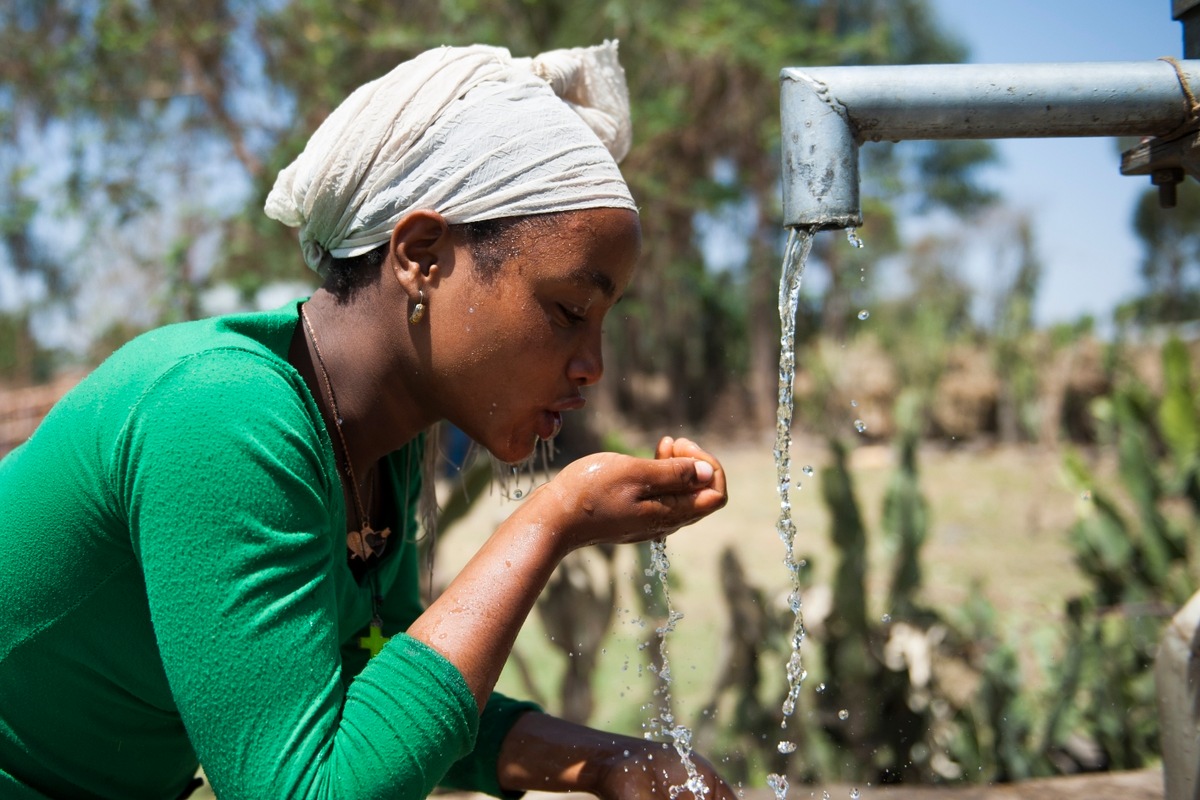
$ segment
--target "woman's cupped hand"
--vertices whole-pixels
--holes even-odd
[[[690,775],[682,758],[670,746],[652,742],[645,742],[638,746],[630,746],[606,758],[596,760],[602,763],[591,791],[604,800],[632,800],[636,798],[677,798],[681,800],[735,800],[737,794],[721,777],[707,760],[695,753],[689,756],[694,771]]]
[[[525,505],[525,511],[538,515],[540,522],[552,525],[563,537],[566,551],[600,543],[630,543],[660,538],[699,520],[724,506],[728,500],[724,470],[716,458],[688,439],[664,437],[656,449],[656,459],[647,459],[613,453],[596,454],[577,460],[566,467],[551,481],[530,495]]]

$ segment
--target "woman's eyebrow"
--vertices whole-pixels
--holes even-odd
[[[574,275],[574,281],[597,288],[604,294],[607,299],[612,299],[616,293],[616,287],[612,280],[605,274],[597,270],[581,269]]]

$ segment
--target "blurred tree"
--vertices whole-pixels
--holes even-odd
[[[266,219],[259,209],[278,169],[294,157],[317,124],[354,87],[430,46],[479,41],[504,44],[519,55],[618,37],[629,79],[636,129],[635,146],[624,166],[643,213],[645,263],[611,336],[610,359],[614,372],[666,374],[672,389],[663,413],[675,421],[702,422],[720,396],[748,377],[750,415],[763,425],[774,417],[777,338],[774,314],[780,243],[778,72],[785,65],[960,60],[963,49],[937,27],[925,0],[766,0],[752,5],[725,0],[666,2],[611,0],[597,7],[557,0],[449,0],[435,5],[377,0],[192,0],[15,0],[0,11],[0,132],[1,245],[11,268],[38,271],[52,295],[65,296],[76,288],[95,239],[138,242],[117,258],[136,274],[151,274],[146,324],[196,315],[200,291],[217,281],[232,282],[246,298],[271,280],[306,278],[290,231]],[[991,157],[987,146],[938,144],[869,148],[868,171],[883,200],[869,209],[874,259],[897,244],[886,203],[912,189],[918,209],[940,205],[967,210],[986,199],[971,171]],[[832,275],[826,308],[847,308],[842,254],[828,247],[823,259]],[[743,209],[721,245],[701,244],[700,228],[731,208]],[[47,222],[69,217],[73,234],[36,257]],[[643,406],[625,383],[608,382],[614,406],[630,415]],[[705,264],[719,248],[739,250],[732,273],[716,273]],[[55,144],[39,164],[28,157],[33,141]]]
[[[263,127],[247,97],[255,73],[247,47],[255,3],[220,0],[89,0],[13,0],[0,10],[0,149],[0,266],[35,278],[42,306],[110,305],[110,315],[128,320],[129,310],[104,297],[107,280],[128,281],[131,272],[157,276],[158,297],[142,298],[143,326],[163,320],[196,315],[196,293],[204,286],[210,266],[200,263],[196,244],[219,232],[222,221],[241,205],[237,184],[262,172]]]
[[[1129,310],[1137,321],[1143,325],[1175,322],[1200,318],[1200,185],[1189,179],[1178,186],[1178,205],[1172,209],[1160,209],[1157,189],[1149,189],[1141,196],[1134,214],[1134,228],[1142,242],[1144,250],[1142,269],[1145,292]]]
[[[49,354],[39,347],[30,332],[28,315],[24,313],[16,313],[12,314],[0,313],[0,385],[22,386],[45,380],[48,376],[50,364]]]
[[[1002,376],[997,406],[998,432],[1002,440],[1012,442],[1033,440],[1037,433],[1038,366],[1033,311],[1043,269],[1034,247],[1032,224],[1026,215],[1020,214],[1007,226],[1012,235],[1003,237],[1008,243],[999,246],[996,253],[998,274],[1011,273],[1012,277],[998,299],[992,340],[993,360],[997,374]]]

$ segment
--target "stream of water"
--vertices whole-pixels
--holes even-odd
[[[788,600],[794,618],[791,639],[791,651],[786,667],[788,690],[782,706],[782,729],[786,732],[788,721],[794,712],[806,672],[802,662],[801,647],[806,634],[803,618],[800,591],[800,572],[802,565],[795,557],[796,528],[791,516],[791,427],[793,412],[793,391],[795,375],[795,328],[803,271],[814,240],[812,231],[794,228],[790,230],[784,255],[779,295],[779,312],[781,323],[779,379],[775,445],[773,450],[776,466],[780,508],[776,529],[785,547],[784,562],[792,582]],[[787,798],[788,784],[786,775],[773,773],[766,779],[778,800]],[[787,754],[795,751],[796,745],[784,733],[777,746],[778,752]]]
[[[660,697],[659,716],[651,722],[648,738],[669,738],[689,776],[684,784],[671,786],[669,792],[671,800],[675,800],[685,791],[690,792],[695,800],[702,800],[711,792],[696,767],[692,757],[691,730],[682,724],[676,724],[671,702],[671,684],[672,678],[667,646],[667,638],[683,615],[672,607],[668,585],[669,563],[663,538],[651,542],[651,562],[645,573],[647,577],[656,577],[660,585],[667,612],[667,620],[662,627],[655,628],[658,638],[660,662],[658,669],[659,686],[654,693]]]
[[[776,530],[785,547],[784,563],[791,581],[788,603],[794,618],[790,640],[791,650],[786,666],[788,690],[782,705],[781,737],[775,748],[782,754],[792,754],[797,748],[796,743],[787,737],[788,720],[793,716],[807,672],[802,661],[802,645],[806,636],[801,599],[801,571],[805,563],[795,557],[796,528],[791,515],[791,434],[795,372],[795,331],[803,272],[812,247],[814,230],[792,228],[789,233],[783,260],[779,294],[779,312],[781,324],[778,400],[774,449],[780,507]],[[682,615],[671,606],[667,581],[669,565],[663,540],[652,543],[650,568],[646,570],[647,577],[656,576],[661,586],[668,613],[667,623],[658,629],[660,662],[659,679],[660,710],[658,718],[652,721],[648,737],[670,738],[689,775],[686,784],[670,788],[670,797],[674,800],[687,790],[699,800],[710,794],[691,758],[691,730],[674,722],[670,696],[671,674],[666,642]],[[772,773],[766,779],[777,800],[786,800],[789,786],[786,774]],[[862,247],[862,241],[850,230],[847,238],[854,247]],[[813,473],[809,466],[801,470],[807,477]],[[855,789],[850,796],[857,799],[859,792]],[[862,311],[859,318],[865,320],[867,312]]]

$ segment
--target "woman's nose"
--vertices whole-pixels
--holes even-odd
[[[601,338],[599,328],[595,333],[588,336],[573,356],[568,367],[569,378],[581,386],[587,386],[597,383],[603,375],[603,360]]]

